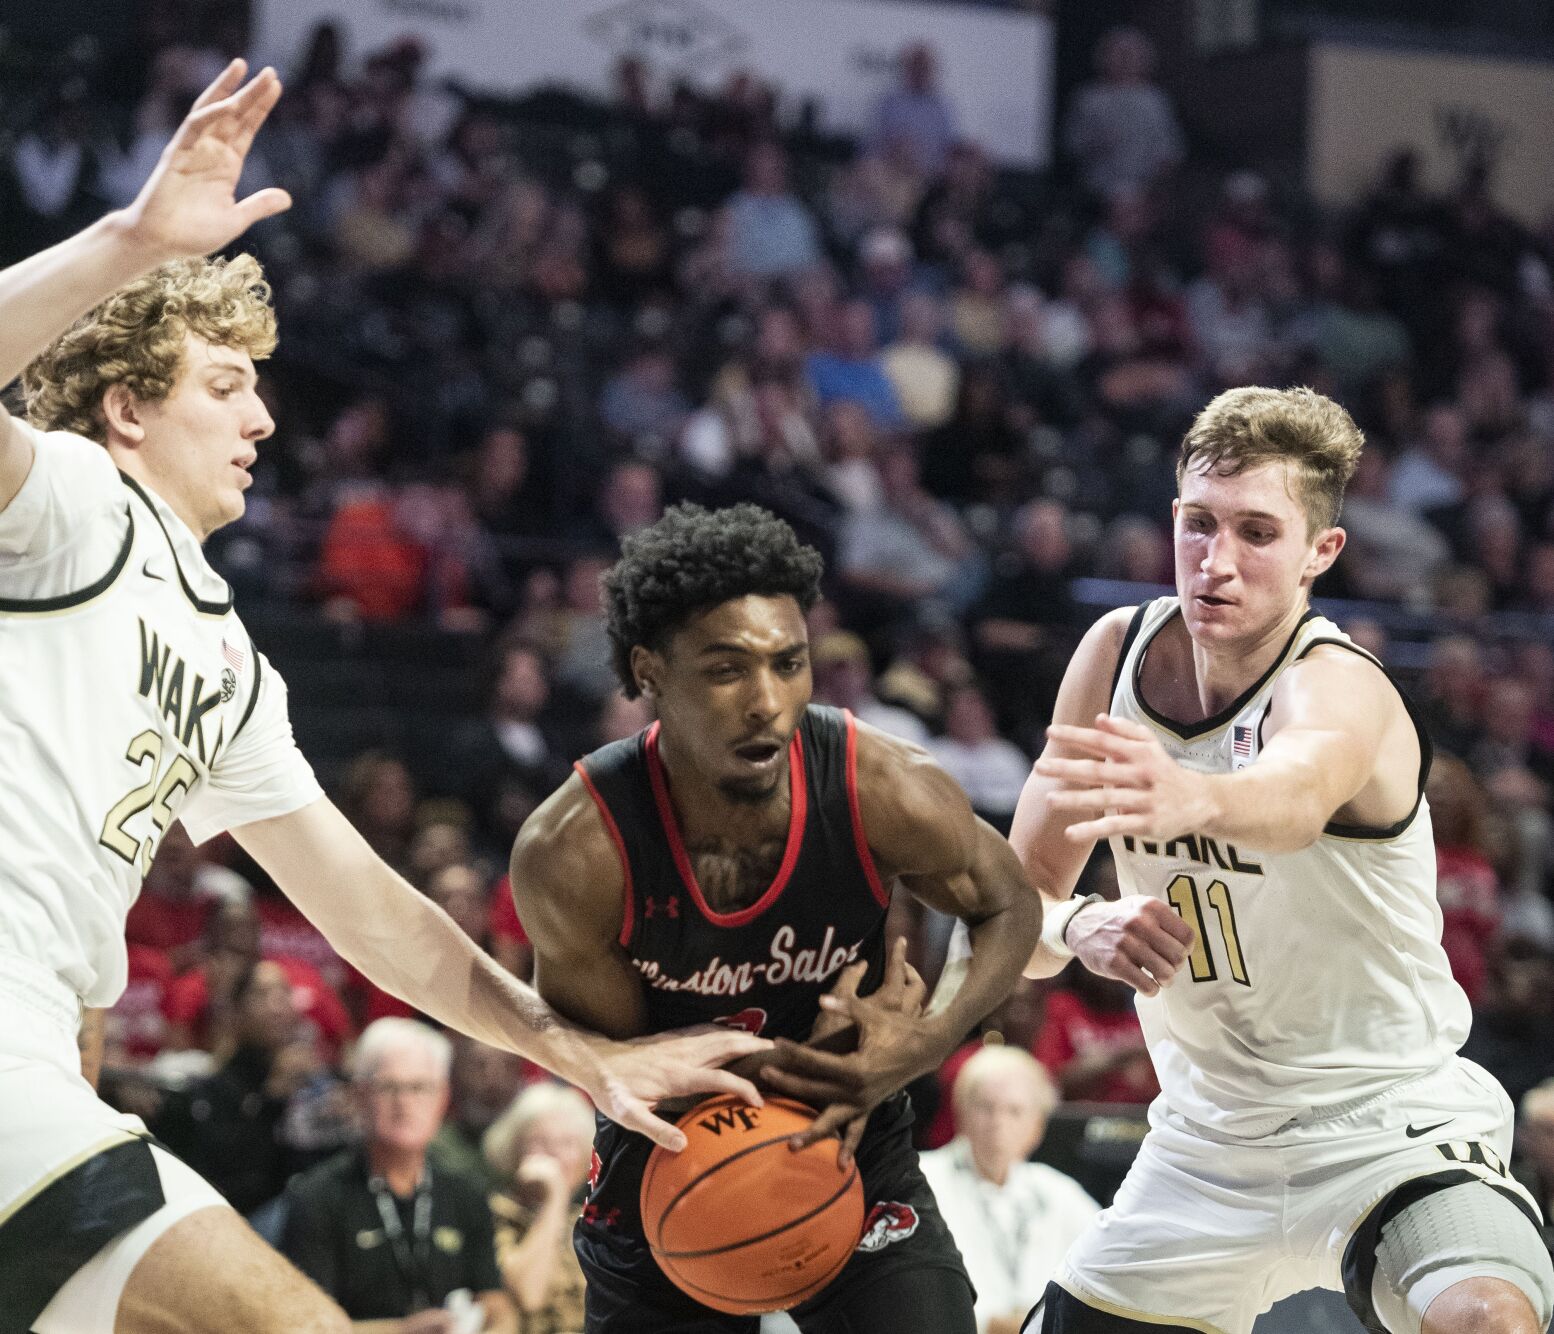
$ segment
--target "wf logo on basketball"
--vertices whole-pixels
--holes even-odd
[[[699,1126],[715,1136],[721,1136],[725,1128],[732,1131],[738,1127],[747,1133],[759,1125],[759,1109],[742,1106],[720,1108],[710,1116],[699,1121]]]

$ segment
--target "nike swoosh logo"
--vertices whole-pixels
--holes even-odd
[[[147,577],[156,580],[166,582],[165,576],[156,573],[151,569],[149,560],[147,560],[143,566],[143,574]]]
[[[1410,1138],[1416,1138],[1441,1128],[1451,1123],[1451,1117],[1444,1121],[1423,1127],[1417,1127],[1410,1125],[1405,1128],[1405,1135]]]

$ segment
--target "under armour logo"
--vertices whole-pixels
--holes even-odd
[[[646,899],[644,909],[644,920],[650,920],[657,916],[661,909],[664,916],[673,919],[679,919],[679,897],[673,894],[666,900],[662,901],[651,898]]]

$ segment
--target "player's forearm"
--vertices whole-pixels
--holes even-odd
[[[565,1079],[587,1086],[593,1046],[602,1040],[567,1023],[528,986],[516,979],[486,954],[444,912],[375,857],[352,881],[355,893],[331,895],[327,904],[308,903],[308,914],[338,952],[377,985],[451,1028],[490,1045],[519,1053]]]
[[[99,1082],[105,1045],[105,1020],[106,1010],[99,1008],[88,1008],[83,1011],[78,1037],[82,1076],[95,1089]]]
[[[1011,886],[1009,903],[1001,910],[970,927],[971,954],[962,982],[952,999],[928,1024],[932,1038],[942,1049],[942,1053],[930,1068],[934,1068],[953,1051],[971,1029],[1010,995],[1035,950],[1040,936],[1043,910],[1042,897],[1031,893],[1023,883]]]
[[[137,245],[121,214],[110,214],[68,239],[0,271],[0,386],[8,384],[61,333],[82,314],[156,264],[155,258]]]
[[[1202,828],[1179,832],[1205,835],[1240,847],[1267,852],[1293,852],[1308,847],[1318,840],[1336,808],[1323,790],[1322,777],[1307,761],[1293,758],[1274,763],[1264,761],[1235,773],[1202,776],[1211,805],[1211,815]]]

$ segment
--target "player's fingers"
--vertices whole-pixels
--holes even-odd
[[[273,70],[266,68],[240,96],[236,109],[237,116],[236,131],[232,139],[233,145],[239,152],[246,153],[258,131],[278,101],[283,90],[280,79]]]
[[[853,997],[857,995],[857,988],[867,971],[867,961],[862,961],[844,968],[830,994],[834,996],[842,996]]]
[[[1122,951],[1131,963],[1151,974],[1158,984],[1163,986],[1170,981],[1177,971],[1178,965],[1159,953],[1148,944],[1137,937],[1124,940]]]
[[[725,1064],[732,1060],[771,1050],[773,1045],[771,1040],[741,1031],[713,1025],[700,1025],[693,1028],[669,1032],[640,1040],[639,1044],[670,1048],[670,1053],[691,1064],[704,1066]]]
[[[1158,982],[1142,969],[1125,957],[1118,956],[1111,961],[1107,969],[1111,976],[1130,985],[1141,994],[1147,997],[1153,997],[1159,994],[1160,988]]]
[[[928,994],[925,980],[912,964],[906,964],[906,977],[903,992],[903,1008],[914,1009],[919,1008]]]
[[[1099,729],[1062,724],[1051,724],[1047,731],[1047,738],[1079,750],[1085,755],[1097,758],[1125,758],[1134,754],[1135,742]]]
[[[653,1114],[644,1103],[634,1100],[622,1107],[615,1118],[623,1127],[644,1135],[655,1143],[673,1152],[679,1152],[685,1148],[687,1141],[684,1132],[665,1120]]]
[[[271,187],[261,190],[242,200],[237,207],[244,229],[264,219],[285,211],[291,207],[292,199],[289,193],[283,189]]]
[[[796,1150],[840,1134],[852,1119],[859,1115],[858,1107],[841,1104],[834,1104],[825,1108],[810,1126],[789,1138],[789,1148]]]
[[[1148,728],[1134,720],[1103,713],[1096,716],[1095,725],[1098,730],[1104,730],[1129,739],[1144,741],[1151,740],[1153,735]]]
[[[855,1158],[857,1148],[862,1138],[868,1123],[868,1115],[858,1115],[848,1123],[842,1136],[837,1159],[838,1167],[844,1170],[850,1168]]]
[[[1136,924],[1137,937],[1160,957],[1169,961],[1174,968],[1179,968],[1187,958],[1190,950],[1190,944],[1182,941],[1175,935],[1142,918]]]
[[[1139,835],[1147,836],[1150,832],[1147,819],[1139,815],[1128,813],[1108,816],[1066,826],[1064,831],[1066,839],[1075,843],[1098,841],[1114,836]]]
[[[236,58],[201,92],[190,108],[191,112],[200,110],[214,102],[222,100],[231,95],[240,85],[247,68],[246,62],[240,58]]]
[[[757,1107],[764,1106],[764,1100],[757,1086],[750,1080],[723,1069],[694,1069],[688,1071],[683,1081],[683,1092],[694,1093],[725,1093],[735,1095],[750,1105]]]
[[[1148,899],[1143,906],[1143,910],[1152,924],[1178,941],[1189,950],[1194,945],[1196,938],[1195,932],[1185,919],[1160,900]]]
[[[821,1079],[829,1079],[845,1085],[858,1080],[857,1057],[827,1053],[780,1038],[777,1043],[775,1055],[777,1068]]]
[[[803,1077],[779,1068],[768,1066],[760,1070],[761,1079],[779,1092],[815,1106],[824,1106],[833,1101],[839,1096],[846,1096],[851,1091],[839,1088],[836,1084]]]

